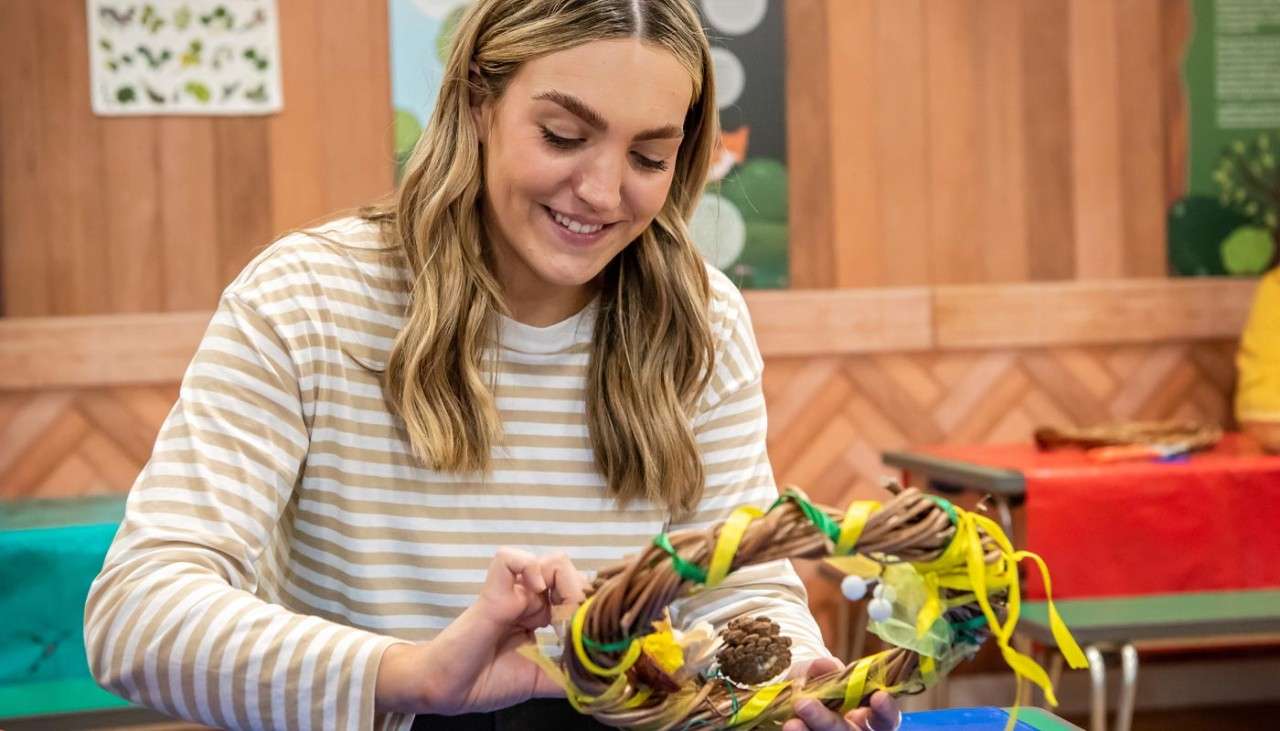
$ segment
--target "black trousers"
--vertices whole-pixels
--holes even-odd
[[[511,707],[493,712],[467,714],[452,716],[420,715],[415,718],[411,731],[595,731],[610,728],[574,710],[568,702],[562,699],[534,699]]]

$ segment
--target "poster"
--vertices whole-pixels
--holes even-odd
[[[100,115],[256,115],[277,112],[282,106],[276,0],[155,0],[151,2],[130,2],[126,0],[86,0],[90,69],[90,89],[93,112]]]
[[[783,10],[779,0],[701,0],[697,4],[711,42],[722,131],[708,185],[690,223],[696,244],[710,262],[730,275],[739,286],[750,288],[782,288],[788,284],[788,210],[786,154],[785,60]],[[402,165],[418,139],[434,105],[450,37],[470,0],[389,0],[392,85],[397,165]]]
[[[1280,107],[1280,3],[1275,0],[1192,0],[1193,33],[1183,61],[1183,72],[1188,98],[1188,192],[1171,206],[1168,217],[1168,247],[1171,272],[1180,275],[1256,275],[1276,265],[1280,213]]]

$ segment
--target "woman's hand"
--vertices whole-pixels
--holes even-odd
[[[485,583],[475,603],[428,643],[395,645],[387,651],[380,666],[377,693],[379,709],[448,715],[501,709],[535,697],[553,696],[563,692],[534,664],[516,652],[521,645],[534,641],[533,631],[550,623],[552,605],[583,600],[585,579],[562,553],[540,558],[526,552],[508,548],[499,549],[489,568]]]
[[[812,699],[802,699],[795,704],[796,717],[789,720],[782,726],[784,731],[896,731],[901,721],[901,714],[893,697],[882,691],[878,691],[870,698],[870,707],[857,708],[842,716],[828,709],[819,701]],[[821,658],[811,662],[808,666],[793,666],[791,676],[802,675],[808,679],[843,669],[843,664],[835,658]]]

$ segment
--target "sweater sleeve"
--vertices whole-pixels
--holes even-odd
[[[720,272],[711,272],[715,294],[712,317],[718,343],[715,371],[695,420],[695,430],[706,471],[706,486],[696,511],[670,526],[669,530],[704,529],[727,518],[740,505],[753,505],[767,509],[779,496],[766,450],[767,419],[761,383],[763,362],[754,338],[745,300]],[[793,641],[793,663],[829,656],[818,627],[808,608],[806,590],[788,559],[743,568],[729,575],[721,585],[673,604],[673,613],[683,626],[706,620],[719,628],[738,616],[767,613]]]
[[[1280,422],[1280,268],[1261,277],[1247,323],[1242,334],[1237,354],[1238,378],[1235,406],[1237,419],[1243,421]]]
[[[132,701],[181,718],[221,728],[303,728],[368,729],[396,725],[404,719],[374,717],[376,671],[383,652],[398,640],[287,610],[263,585],[263,577],[281,568],[273,553],[309,442],[296,363],[276,322],[230,290],[224,295],[180,387],[179,400],[163,424],[150,459],[129,493],[125,517],[89,594],[85,612],[85,641],[92,674],[103,687]]]

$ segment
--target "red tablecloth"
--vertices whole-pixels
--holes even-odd
[[[948,446],[921,450],[943,458],[1021,471],[1026,481],[1026,548],[1042,555],[1050,568],[1055,598],[1142,594],[1199,590],[1280,587],[1280,456],[1266,456],[1251,442],[1238,435],[1228,435],[1215,449],[1191,456],[1184,461],[1098,464],[1078,450],[1039,452],[1031,445]],[[1028,596],[1044,597],[1037,570],[1029,570],[1027,588]]]

